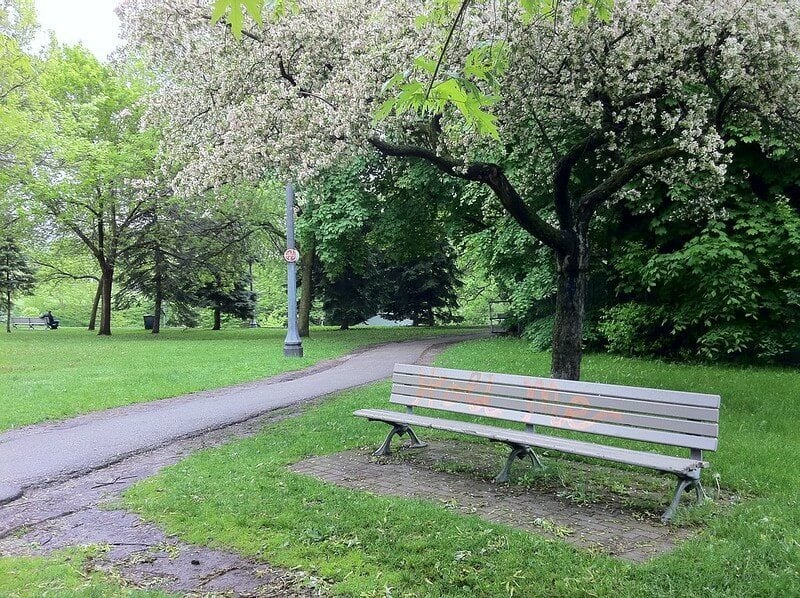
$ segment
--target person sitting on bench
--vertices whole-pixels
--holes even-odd
[[[39,317],[45,320],[49,329],[57,329],[59,325],[60,320],[54,318],[50,309]]]

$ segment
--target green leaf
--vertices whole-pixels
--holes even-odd
[[[259,26],[263,26],[262,10],[263,6],[263,2],[260,0],[243,0],[246,8],[247,12],[250,16]]]
[[[293,0],[266,0],[270,3],[265,5],[265,0],[215,0],[211,17],[211,21],[215,24],[225,17],[236,39],[241,39],[244,23],[244,17],[245,11],[259,26],[263,26],[263,12],[266,6],[274,16],[281,16],[286,12],[287,4],[291,8],[297,3]]]
[[[234,0],[231,4],[230,11],[228,15],[228,21],[231,27],[234,36],[237,40],[242,38],[243,19],[242,4],[238,1]]]
[[[227,13],[231,5],[232,1],[237,1],[235,0],[216,0],[213,9],[211,19],[212,23],[215,24]]]
[[[583,4],[576,7],[573,11],[571,16],[574,24],[577,25],[585,23],[589,19],[591,12],[589,7]]]
[[[452,102],[458,104],[462,104],[467,102],[468,97],[456,79],[448,79],[434,86],[432,93],[445,102]]]
[[[382,85],[381,90],[382,94],[397,86],[397,85],[405,79],[402,73],[397,73],[394,75]]]
[[[402,85],[400,93],[397,97],[395,107],[397,114],[401,114],[411,109],[421,110],[424,108],[425,90],[421,82],[410,82]]]
[[[431,74],[435,73],[437,61],[420,56],[415,58],[413,63],[416,67],[421,69]]]
[[[373,117],[373,124],[377,123],[383,120],[390,115],[395,107],[397,100],[396,98],[390,98],[386,100],[376,112]]]

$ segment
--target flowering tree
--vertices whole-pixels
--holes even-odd
[[[511,7],[502,15],[481,4],[461,13],[459,33],[448,39],[448,58],[442,65],[430,59],[442,45],[441,30],[433,21],[416,18],[418,5],[400,0],[367,3],[361,0],[299,2],[299,10],[264,28],[242,28],[242,44],[227,36],[225,26],[208,27],[214,17],[205,3],[192,0],[127,0],[120,8],[128,35],[163,71],[166,84],[151,106],[170,131],[164,152],[183,166],[178,182],[193,190],[241,176],[256,179],[277,168],[307,178],[341,157],[373,147],[385,155],[425,160],[448,175],[486,185],[519,226],[554,252],[558,273],[552,375],[567,378],[579,378],[591,226],[612,201],[629,201],[641,211],[649,209],[636,190],[657,184],[669,186],[672,201],[683,202],[685,218],[714,211],[714,186],[724,179],[729,132],[745,130],[769,152],[796,142],[796,107],[800,93],[800,1],[754,0],[731,3],[720,0],[625,0],[616,3],[613,18],[574,25],[572,10],[559,11],[547,19],[535,19]]]

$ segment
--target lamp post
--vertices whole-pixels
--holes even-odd
[[[286,187],[286,204],[287,248],[284,254],[284,258],[287,263],[288,303],[288,329],[284,344],[284,356],[289,357],[303,357],[302,341],[298,334],[297,319],[297,312],[296,265],[299,258],[299,253],[295,247],[294,230],[294,189],[292,183],[288,183]]]

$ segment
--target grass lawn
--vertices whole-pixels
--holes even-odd
[[[82,329],[36,330],[17,330],[10,334],[0,334],[0,430],[117,406],[153,400],[252,380],[309,366],[321,360],[338,357],[364,345],[454,332],[454,328],[358,328],[347,331],[315,328],[310,339],[304,339],[305,358],[285,359],[282,353],[285,331],[277,329],[167,330],[156,336],[142,330],[117,330],[112,337],[101,337]]]
[[[704,524],[699,534],[672,552],[640,565],[577,549],[568,544],[455,513],[438,503],[384,497],[340,488],[288,472],[285,466],[308,456],[378,444],[386,432],[386,427],[351,417],[351,412],[358,407],[387,407],[389,385],[385,383],[344,393],[294,419],[275,424],[261,435],[197,454],[130,489],[125,500],[130,507],[190,542],[230,548],[283,566],[300,568],[337,596],[686,596],[800,596],[800,371],[676,365],[595,355],[585,357],[584,379],[597,381],[719,393],[723,396],[720,450],[708,456],[714,467],[704,475],[707,482],[717,473],[724,490],[745,497],[739,505],[699,509],[700,516],[682,516],[684,525]],[[448,350],[438,359],[438,365],[536,375],[548,373],[549,356],[529,352],[523,342],[503,338],[461,344]]]
[[[110,596],[129,598],[167,598],[168,593],[139,590],[125,587],[121,581],[92,569],[92,554],[99,549],[93,548],[82,548],[56,553],[49,557],[0,557],[0,596],[7,598],[35,598],[68,596],[95,597],[99,598]]]

